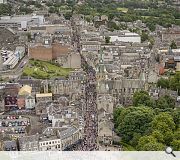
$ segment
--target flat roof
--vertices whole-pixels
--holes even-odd
[[[52,93],[42,93],[40,94],[36,94],[36,97],[52,97]]]
[[[15,63],[17,61],[18,61],[19,58],[17,56],[13,55],[13,56],[8,58],[7,61],[4,62],[3,65],[11,65]]]

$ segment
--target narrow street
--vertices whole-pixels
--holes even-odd
[[[93,67],[88,64],[82,55],[81,56],[81,65],[83,69],[86,73],[87,79],[86,77],[85,88],[85,100],[86,104],[84,109],[84,120],[85,122],[83,139],[82,139],[81,143],[76,146],[72,149],[69,150],[74,150],[89,151],[98,150],[98,120],[97,109],[97,105],[96,101],[97,101],[96,82],[96,72],[93,68]],[[73,19],[72,20],[72,27],[73,31],[72,44],[77,47],[77,51],[80,55],[81,54],[80,51],[81,50],[80,45],[80,40],[79,29],[76,25]]]

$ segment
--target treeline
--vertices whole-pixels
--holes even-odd
[[[114,118],[115,130],[118,135],[122,138],[122,144],[126,144],[132,146],[134,150],[145,151],[156,151],[163,150],[167,146],[172,146],[174,150],[180,150],[180,127],[179,129],[180,121],[180,111],[178,108],[174,109],[175,105],[175,101],[171,97],[167,96],[162,97],[156,101],[152,100],[146,91],[135,92],[133,99],[133,106],[126,108],[117,108],[114,112]]]
[[[85,4],[78,6],[75,7],[76,12],[80,14],[87,15],[95,16],[96,15],[100,15],[104,14],[108,16],[110,21],[114,18],[115,18],[119,21],[129,22],[133,22],[137,20],[142,20],[147,26],[151,31],[154,31],[157,24],[167,28],[167,27],[171,27],[172,24],[180,25],[180,14],[177,9],[171,7],[167,5],[161,6],[158,5],[157,1],[149,1],[131,0],[125,1],[122,3],[118,3],[106,0],[107,1],[97,0],[98,1],[87,0]],[[126,13],[117,9],[123,7],[121,8],[126,8],[128,9],[127,13]]]

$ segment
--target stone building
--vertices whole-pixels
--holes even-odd
[[[178,47],[179,45],[180,47],[180,33],[179,28],[175,29],[177,28],[172,28],[170,29],[166,29],[166,30],[162,32],[162,36],[161,39],[162,37],[162,42],[168,44],[168,45],[173,41],[175,41]]]
[[[31,96],[27,96],[25,100],[25,108],[28,109],[33,109],[34,108],[36,103],[35,102],[35,97],[34,97],[30,95]]]
[[[39,135],[38,134],[34,135],[21,137],[18,138],[19,146],[19,150],[22,151],[38,151],[39,149],[39,142],[38,144],[39,140]]]
[[[105,112],[109,114],[113,114],[114,104],[114,97],[113,99],[112,95],[108,94],[98,94],[97,99],[97,106],[99,111],[102,107],[103,108]]]
[[[22,79],[18,80],[18,83],[22,86],[30,85],[28,86],[32,87],[31,93],[34,95],[36,93],[40,93],[41,89],[41,81],[43,80],[31,79]]]
[[[133,94],[137,91],[146,89],[145,88],[145,81],[144,81],[140,79],[126,79],[124,78],[120,80],[115,80],[113,85],[113,88],[111,92],[114,96],[115,98],[116,96],[117,103],[127,106],[127,105],[131,105],[132,104],[132,100]]]
[[[17,109],[17,98],[20,87],[18,83],[9,83],[5,85],[4,92],[4,96],[3,94],[4,98],[5,108],[6,111],[10,110]]]
[[[45,44],[38,44],[29,46],[29,49],[28,54],[30,58],[34,58],[35,59],[48,61],[50,60],[57,59],[59,57],[68,56],[68,55],[70,52],[70,46],[68,46],[60,44],[52,44],[52,45],[47,42],[47,44],[43,45]]]
[[[44,91],[45,93],[47,92],[49,87],[50,87],[53,94],[54,95],[69,95],[71,93],[76,93],[79,87],[80,87],[81,81],[79,80],[52,80],[48,81],[43,81],[42,83],[44,87]]]
[[[78,129],[72,126],[73,127],[65,128],[61,128],[57,129],[53,128],[48,128],[44,131],[43,135],[45,136],[40,137],[39,144],[39,150],[42,151],[61,151],[65,150],[65,149],[73,144],[77,143],[80,138],[81,140],[81,135]]]
[[[3,150],[6,151],[17,151],[18,150],[16,141],[14,140],[10,141],[3,141],[3,145],[1,146],[3,146]]]
[[[99,81],[98,86],[99,95],[100,94],[108,93],[110,94],[115,98],[114,105],[119,104],[126,105],[124,106],[130,105],[132,104],[132,100],[133,94],[137,91],[145,89],[145,84],[146,84],[144,80],[138,79],[130,79],[122,78],[118,80],[105,80]]]
[[[101,120],[103,121],[99,122],[98,126],[99,126],[98,136],[99,138],[99,142],[104,144],[107,145],[112,145],[113,143],[113,123],[111,121],[107,120]]]
[[[37,103],[41,101],[46,101],[44,102],[48,101],[52,101],[52,93],[43,93],[39,94],[36,94],[36,101]]]

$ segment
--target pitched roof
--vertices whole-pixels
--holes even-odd
[[[61,139],[65,139],[69,137],[74,134],[74,133],[78,131],[78,129],[73,126],[69,128],[60,132],[58,132],[58,134]]]
[[[18,94],[21,95],[30,95],[32,90],[32,87],[31,87],[27,85],[24,86],[20,89]]]

